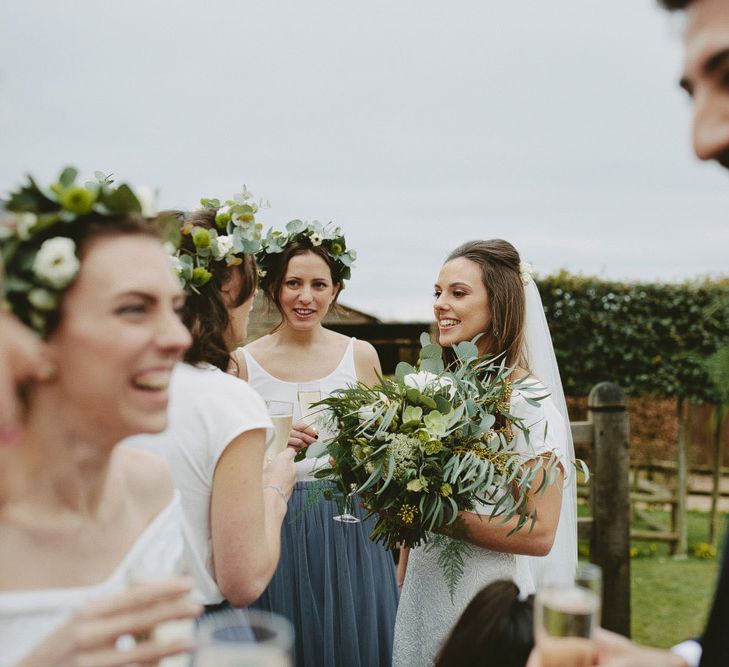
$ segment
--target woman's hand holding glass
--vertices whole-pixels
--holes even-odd
[[[46,667],[52,665],[63,667],[86,665],[97,667],[111,667],[140,663],[155,663],[162,658],[191,651],[194,647],[192,637],[167,641],[155,637],[154,630],[160,624],[175,620],[196,618],[203,609],[188,598],[193,584],[188,578],[177,577],[150,583],[137,585],[119,594],[89,602],[23,660],[17,667]],[[136,642],[133,637],[146,637]]]
[[[318,437],[318,431],[314,426],[309,425],[302,421],[297,423],[292,426],[288,443],[288,447],[293,449],[297,452],[302,449],[317,441]]]
[[[296,452],[290,447],[287,448],[265,463],[263,471],[263,486],[276,488],[281,493],[283,498],[287,501],[291,495],[296,481],[296,467],[293,461]]]

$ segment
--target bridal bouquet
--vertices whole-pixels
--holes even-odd
[[[545,389],[531,381],[511,381],[511,371],[497,358],[481,358],[474,342],[461,342],[454,347],[456,361],[446,368],[442,359],[442,349],[423,333],[417,368],[402,361],[397,367],[394,379],[383,379],[375,386],[354,385],[337,391],[321,402],[336,427],[337,435],[327,443],[310,445],[307,457],[330,455],[330,465],[318,472],[316,476],[334,481],[345,495],[356,490],[364,507],[378,518],[370,538],[390,548],[428,543],[439,531],[459,538],[458,511],[477,511],[479,506],[491,505],[492,516],[506,520],[518,516],[514,531],[531,526],[535,516],[527,510],[527,494],[540,469],[547,471],[540,483],[540,490],[557,477],[556,455],[529,461],[510,446],[516,429],[529,438],[529,431],[520,419],[510,414],[510,401],[513,390],[521,391],[526,401],[537,406]],[[462,549],[469,548],[463,541],[454,540]]]

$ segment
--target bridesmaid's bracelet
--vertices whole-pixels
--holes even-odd
[[[271,489],[272,489],[276,491],[279,496],[280,496],[286,506],[288,502],[280,486],[276,485],[265,485],[262,490]]]

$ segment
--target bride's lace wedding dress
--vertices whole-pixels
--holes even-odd
[[[452,601],[438,558],[438,551],[450,538],[440,537],[438,546],[413,548],[410,552],[406,574],[397,614],[393,655],[393,667],[431,666],[441,645],[472,598],[486,585],[498,579],[513,579],[524,594],[533,593],[534,587],[527,557],[492,551],[471,545],[465,559],[463,575],[460,579]],[[512,414],[521,417],[529,428],[529,443],[527,444],[524,434],[517,430],[512,445],[514,450],[529,456],[534,456],[556,450],[565,468],[567,455],[564,419],[549,398],[543,399],[538,407],[528,404],[521,394],[513,392],[511,408]],[[489,508],[483,507],[480,513],[489,514]]]

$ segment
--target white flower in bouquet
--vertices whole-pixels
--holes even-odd
[[[421,371],[409,374],[405,376],[403,380],[406,386],[416,389],[422,393],[428,390],[435,392],[445,389],[448,393],[450,399],[456,394],[456,389],[454,384],[450,378],[440,376],[428,371]]]
[[[378,413],[382,413],[382,415],[389,405],[389,399],[384,393],[378,392],[379,399],[373,403],[360,407],[358,412],[360,423],[366,424],[372,421]]]
[[[75,252],[75,242],[67,237],[54,237],[43,242],[33,262],[33,271],[37,277],[56,289],[61,289],[68,285],[78,272],[80,264]]]

